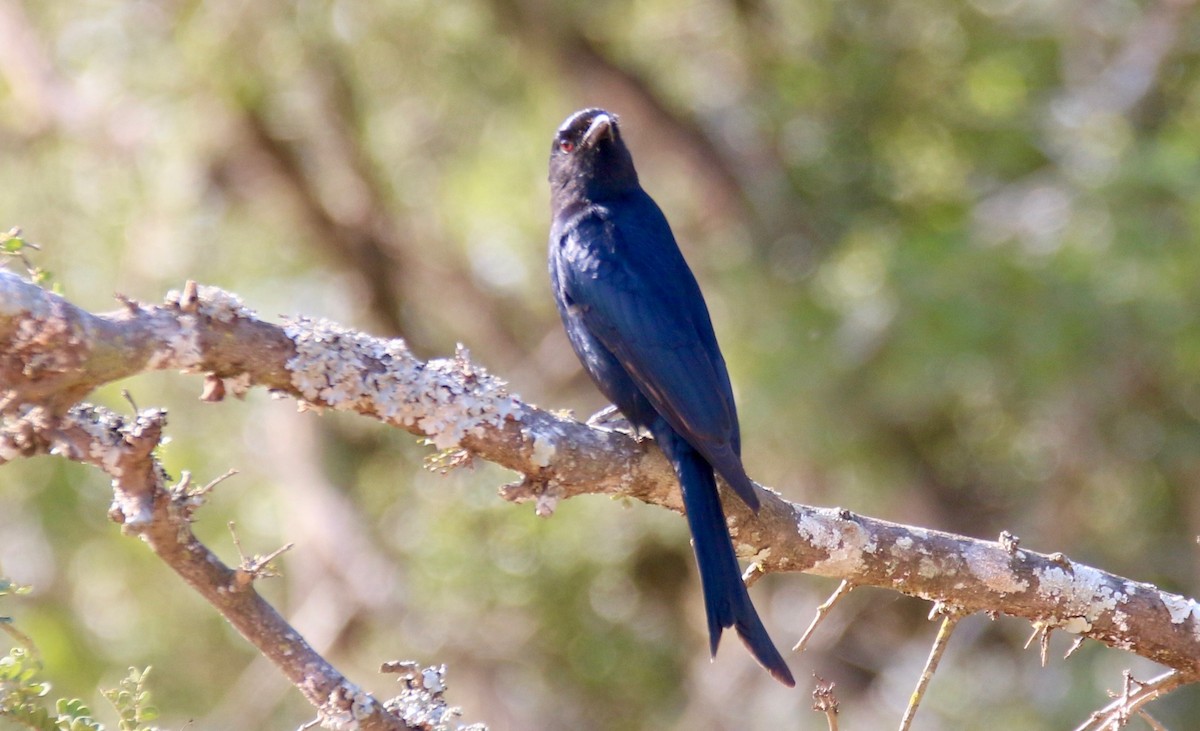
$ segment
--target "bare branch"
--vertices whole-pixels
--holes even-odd
[[[1122,727],[1127,723],[1131,715],[1139,713],[1144,705],[1191,681],[1176,671],[1170,671],[1144,683],[1132,678],[1130,671],[1124,673],[1124,685],[1122,693],[1116,697],[1114,701],[1104,708],[1092,714],[1089,720],[1077,727],[1074,731],[1105,731]]]
[[[353,727],[383,731],[405,731],[410,728],[364,691],[355,686],[321,656],[252,588],[251,581],[240,578],[241,571],[229,568],[193,535],[190,527],[191,499],[185,490],[168,490],[166,484],[167,476],[153,456],[165,424],[164,411],[144,410],[131,420],[95,406],[74,406],[59,418],[38,407],[26,408],[19,419],[4,418],[4,440],[10,439],[15,431],[24,435],[23,450],[56,454],[100,468],[112,477],[115,499],[109,515],[129,534],[138,536],[173,570],[223,615],[261,654],[271,660],[318,710],[323,726],[336,729]]]
[[[197,287],[195,307],[186,312],[175,294],[162,306],[136,306],[105,315],[92,315],[10,273],[0,272],[0,461],[46,451],[59,442],[52,419],[101,384],[141,372],[169,368],[217,376],[291,395],[308,407],[355,411],[430,439],[440,450],[454,447],[524,474],[521,484],[506,487],[501,495],[513,501],[534,501],[545,511],[557,500],[588,493],[621,495],[682,511],[677,482],[661,453],[622,434],[593,429],[572,419],[541,410],[508,393],[503,383],[471,362],[465,350],[448,359],[425,362],[414,358],[402,341],[373,338],[326,322],[301,319],[277,325],[261,321],[232,295],[211,287]],[[892,589],[971,612],[1001,612],[1125,649],[1179,671],[1189,682],[1200,675],[1200,606],[1195,601],[1074,562],[1029,551],[1010,542],[986,541],[887,522],[842,510],[814,508],[785,501],[775,492],[762,488],[757,516],[736,499],[724,503],[736,548],[767,571],[799,571]],[[128,488],[126,518],[135,521],[153,504]],[[158,429],[153,419],[141,428]]]

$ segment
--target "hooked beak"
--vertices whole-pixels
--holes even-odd
[[[604,113],[596,116],[584,134],[582,140],[584,146],[591,147],[595,147],[602,137],[606,137],[610,140],[613,140],[615,136],[616,120],[614,116]]]

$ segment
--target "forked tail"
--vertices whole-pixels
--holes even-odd
[[[661,420],[650,427],[654,437],[673,465],[680,481],[704,595],[710,639],[710,652],[715,656],[723,629],[732,626],[755,658],[772,676],[789,687],[794,687],[795,682],[786,663],[770,638],[753,605],[743,582],[725,520],[712,468],[696,450]]]

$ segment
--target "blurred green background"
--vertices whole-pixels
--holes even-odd
[[[639,2],[246,0],[0,0],[0,227],[22,226],[69,299],[96,312],[115,308],[113,292],[155,302],[189,278],[235,291],[265,317],[304,313],[407,339],[422,357],[447,356],[458,342],[529,401],[586,415],[603,405],[562,337],[545,276],[546,163],[552,131],[573,109],[599,104],[619,113],[645,185],[663,207],[706,293],[739,398],[748,471],[789,498],[990,539],[1007,528],[1030,549],[1055,552],[1194,597],[1200,582],[1200,287],[1200,22],[1191,2],[1104,0],[644,0]],[[199,404],[200,378],[158,373],[109,387],[96,399],[127,411],[118,391],[171,411],[166,466],[204,481],[237,467],[199,516],[198,532],[231,562],[230,519],[250,552],[297,542],[263,592],[351,678],[386,696],[381,660],[448,662],[451,700],[494,729],[825,729],[806,692],[812,672],[837,683],[844,729],[895,728],[934,634],[925,603],[880,590],[854,591],[792,665],[802,688],[791,692],[772,682],[733,639],[708,663],[701,598],[683,519],[663,510],[593,498],[565,502],[550,521],[497,499],[494,488],[514,477],[488,464],[442,477],[421,468],[431,449],[365,419],[307,414],[257,391],[244,402]],[[169,729],[294,728],[313,714],[295,692],[167,569],[105,519],[109,482],[97,471],[47,458],[0,467],[0,573],[36,589],[0,607],[39,643],[55,692],[94,698],[135,666],[154,665],[150,682]],[[974,617],[962,623],[916,723],[923,729],[1071,729],[1102,704],[1126,667],[1146,678],[1151,664],[1091,642],[1066,662],[1056,635],[1047,669],[1023,645],[1027,623]],[[760,581],[752,593],[777,643],[790,647],[834,584],[799,574]],[[1168,728],[1193,728],[1200,694],[1188,688],[1151,708]]]

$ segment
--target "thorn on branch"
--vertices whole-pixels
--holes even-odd
[[[241,558],[239,565],[235,571],[235,582],[239,590],[249,587],[255,579],[277,577],[281,574],[270,565],[273,560],[294,547],[294,543],[289,543],[264,556],[256,555],[248,557],[245,553],[236,532],[236,526],[234,521],[230,521],[228,525],[232,538]]]
[[[179,310],[186,313],[195,313],[198,309],[198,302],[199,302],[197,281],[188,279],[185,283],[182,293],[179,300]]]
[[[141,307],[139,302],[120,292],[116,292],[113,296],[130,314],[135,314],[140,311]]]
[[[124,398],[131,407],[134,413],[137,414],[141,412],[130,392],[128,389],[122,389],[121,392],[122,397]]]
[[[207,496],[217,484],[237,474],[237,470],[231,469],[201,487],[192,488],[192,474],[188,471],[182,471],[180,481],[170,489],[172,502],[181,512],[184,518],[190,521],[191,515],[195,510],[203,505]]]
[[[1040,642],[1040,663],[1042,667],[1046,667],[1047,662],[1050,638],[1054,627],[1047,626],[1041,635]]]
[[[1083,636],[1077,636],[1064,654],[1063,659],[1065,660],[1069,658],[1080,648],[1087,638]]]
[[[1033,633],[1026,642],[1023,649],[1028,649],[1035,639],[1039,639],[1040,649],[1040,660],[1042,667],[1046,667],[1048,653],[1050,636],[1054,629],[1053,625],[1043,622],[1033,622]]]

